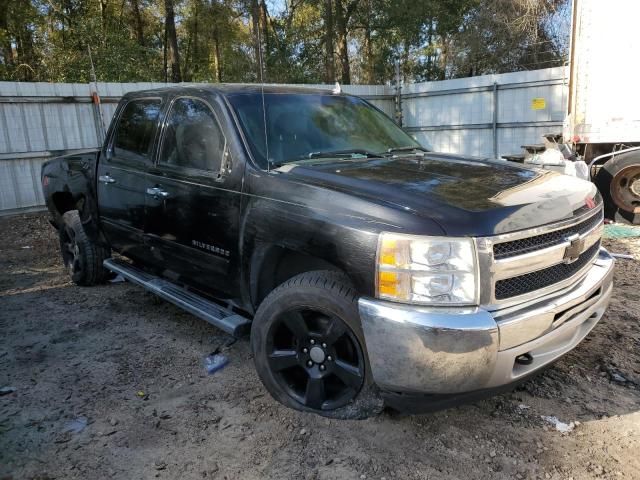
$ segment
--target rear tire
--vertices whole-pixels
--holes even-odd
[[[630,152],[626,154],[617,155],[602,166],[594,180],[602,195],[605,203],[605,216],[616,221],[625,221],[631,223],[640,224],[640,154],[636,152]]]
[[[103,267],[103,261],[111,256],[109,249],[90,240],[87,236],[77,210],[66,211],[62,216],[62,224],[59,230],[60,245],[63,261],[72,281],[78,285],[85,286],[91,286],[105,282],[111,273]]]
[[[315,413],[329,418],[361,419],[376,415],[383,409],[383,402],[376,387],[373,383],[357,306],[358,296],[345,275],[328,271],[314,271],[295,276],[272,291],[261,304],[254,318],[251,334],[251,345],[258,375],[266,388],[275,399],[286,406],[297,410]]]

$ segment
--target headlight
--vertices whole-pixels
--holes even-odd
[[[386,233],[382,233],[379,239],[376,289],[378,298],[418,304],[447,305],[476,305],[478,301],[477,257],[473,241],[469,238],[429,237]]]

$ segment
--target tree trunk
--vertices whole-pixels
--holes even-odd
[[[334,83],[336,79],[335,72],[334,45],[334,37],[335,33],[334,29],[333,8],[332,0],[324,0],[324,10],[325,36],[324,40],[325,54],[325,76],[324,81],[328,84]]]
[[[166,20],[164,25],[163,40],[163,62],[164,82],[166,83],[168,82],[168,78],[167,45],[167,27]]]
[[[336,0],[335,18],[336,22],[337,46],[339,60],[341,68],[341,83],[346,85],[350,83],[350,68],[348,48],[347,26],[348,18],[343,4],[343,0]]]
[[[192,35],[188,34],[186,44],[186,49],[183,45],[183,53],[182,58],[183,64],[181,68],[182,80],[186,82],[192,82],[192,72],[191,68],[193,64],[193,55],[191,50],[192,40]]]
[[[343,84],[350,84],[351,80],[348,47],[348,31],[350,19],[361,0],[336,0],[334,14],[337,39],[337,46],[341,69],[341,78]]]
[[[440,70],[438,73],[438,80],[446,80],[446,74],[448,65],[450,48],[450,43],[447,37],[443,35],[441,42],[440,68]]]
[[[347,85],[351,83],[350,76],[350,64],[348,50],[347,38],[346,34],[338,33],[338,53],[340,61],[341,69],[341,84]]]
[[[221,83],[223,76],[222,65],[222,61],[220,49],[220,44],[218,26],[216,22],[213,29],[214,51],[215,70],[217,82]]]
[[[262,37],[260,25],[260,10],[258,0],[251,0],[250,5],[250,10],[252,25],[252,29],[254,44],[254,53],[256,68],[256,75],[257,81],[262,82],[263,80],[263,66],[262,64],[263,60],[261,52],[262,46]]]
[[[101,21],[102,33],[102,41],[103,45],[106,45],[107,21],[107,0],[100,0],[99,4],[100,4]]]
[[[373,48],[371,38],[371,25],[370,21],[371,17],[371,0],[367,0],[367,11],[364,28],[364,43],[363,47],[364,53],[364,82],[368,84],[374,84],[374,75]]]
[[[181,82],[182,80],[180,69],[180,62],[175,24],[175,20],[173,0],[165,0],[165,16],[167,52],[167,61],[168,65],[171,69],[171,81],[177,83]]]
[[[12,45],[9,36],[7,35],[0,44],[0,55],[5,65],[12,65],[14,62]],[[0,30],[5,30],[3,31],[8,32],[8,2],[4,1],[0,1]]]
[[[192,41],[192,50],[190,66],[190,72],[197,75],[200,69],[199,59],[198,42],[198,16],[199,14],[198,9],[199,3],[197,0],[195,4],[194,15],[194,25]]]
[[[134,25],[136,37],[137,41],[140,46],[145,46],[144,32],[144,27],[140,10],[139,5],[139,0],[130,0],[132,10],[134,19]]]
[[[409,40],[405,38],[404,42],[404,46],[402,54],[402,70],[404,84],[408,82],[410,70],[409,59],[409,51],[410,47]]]
[[[262,81],[266,82],[269,77],[268,64],[269,53],[271,48],[270,44],[268,26],[268,13],[266,4],[264,0],[260,1],[260,14],[261,36],[263,44],[263,50],[262,48],[263,58],[262,60],[263,64],[263,77]]]

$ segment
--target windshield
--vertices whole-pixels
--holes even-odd
[[[267,168],[267,148],[270,166],[275,166],[294,161],[312,158],[316,159],[342,157],[351,152],[354,157],[386,153],[391,149],[422,149],[419,143],[403,131],[386,115],[357,97],[326,94],[288,94],[268,93],[264,94],[265,115],[263,111],[263,101],[260,93],[243,93],[230,95],[229,100],[236,112],[254,157],[262,168]],[[268,139],[265,143],[265,131]]]

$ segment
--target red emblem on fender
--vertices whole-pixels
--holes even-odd
[[[590,209],[594,208],[596,205],[595,201],[590,197],[586,197],[585,200],[585,205]]]

